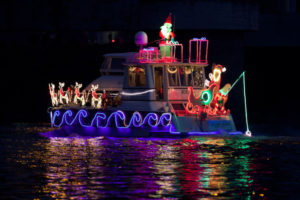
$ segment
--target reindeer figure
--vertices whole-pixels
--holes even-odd
[[[91,93],[92,91],[92,99],[91,106],[95,108],[95,107],[99,109],[102,107],[102,96],[100,93],[99,98],[96,92],[96,88],[97,90],[99,85],[97,84],[98,85],[93,85],[92,83]],[[97,101],[97,105],[96,103]]]
[[[67,105],[69,102],[69,98],[67,92],[65,92],[64,93],[63,88],[65,84],[64,82],[60,83],[62,82],[59,82],[59,90],[60,88],[59,93],[59,101],[61,104],[65,104],[63,103],[63,99],[65,99]]]
[[[78,84],[78,82],[76,82],[75,85],[75,90],[74,88],[75,94],[73,103],[74,102],[75,104],[79,103],[76,101],[80,100],[81,101],[81,105],[84,106],[86,102],[85,97],[85,95],[80,93],[80,89],[82,86],[82,84]]]
[[[55,92],[55,85],[52,83],[50,83],[49,86],[49,90],[52,104],[53,108],[54,106],[58,106],[58,101],[57,94]]]

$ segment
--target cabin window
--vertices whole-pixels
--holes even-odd
[[[123,70],[124,66],[124,65],[122,64],[126,62],[126,59],[122,58],[112,58],[111,63],[111,69],[114,70]]]
[[[169,66],[167,67],[168,75],[169,85],[172,86],[179,86],[178,70],[178,67],[174,66]]]
[[[183,66],[179,67],[179,74],[180,78],[181,86],[192,86],[192,70],[191,66]]]
[[[203,67],[195,67],[197,66],[193,67],[193,86],[198,87],[203,87],[204,85],[203,86],[204,82],[204,72]]]
[[[145,68],[141,66],[129,66],[128,69],[128,83],[129,87],[139,87],[146,86],[146,79]]]

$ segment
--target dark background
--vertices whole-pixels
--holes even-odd
[[[223,84],[234,81],[243,70],[247,70],[247,89],[249,116],[249,122],[255,131],[273,131],[279,134],[288,131],[297,132],[299,122],[298,77],[300,41],[299,37],[300,33],[300,2],[296,0],[259,1],[251,0],[241,2],[233,0],[216,0],[212,1],[196,0],[183,2],[166,0],[160,1],[52,1],[1,1],[0,5],[1,91],[1,103],[0,120],[1,125],[10,125],[15,122],[26,122],[33,123],[49,121],[47,109],[50,105],[50,99],[48,89],[48,82],[66,81],[66,85],[76,82],[82,82],[84,86],[99,76],[99,70],[102,60],[102,54],[107,53],[133,51],[138,50],[134,43],[134,34],[141,30],[148,32],[149,42],[159,39],[159,28],[165,20],[170,11],[175,17],[175,39],[184,44],[186,58],[188,47],[188,39],[205,36],[210,40],[209,49],[209,63],[223,64],[228,70],[223,76]],[[227,107],[231,109],[238,129],[245,130],[241,82],[231,93]],[[207,73],[211,71],[209,66]]]

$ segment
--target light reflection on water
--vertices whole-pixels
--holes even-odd
[[[1,149],[1,160],[5,160],[1,165],[1,177],[6,180],[6,184],[1,184],[0,191],[4,193],[4,197],[12,198],[17,197],[65,199],[105,199],[109,198],[148,199],[187,199],[229,199],[236,198],[247,199],[289,195],[280,193],[284,191],[293,191],[293,183],[297,186],[295,177],[290,177],[289,171],[282,174],[281,167],[274,166],[281,164],[283,158],[275,157],[284,153],[275,148],[283,148],[288,151],[295,151],[299,155],[300,138],[292,139],[277,140],[240,137],[197,137],[178,139],[113,138],[103,137],[86,138],[82,137],[64,138],[44,138],[35,133],[15,133],[13,134],[2,134]],[[299,170],[292,165],[286,165],[286,169],[293,169],[295,173],[299,175]],[[280,189],[280,185],[288,183],[292,184],[290,189]],[[284,175],[286,180],[277,175]],[[278,154],[273,156],[272,151]],[[282,183],[276,183],[279,179]]]

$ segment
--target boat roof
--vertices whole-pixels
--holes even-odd
[[[110,53],[102,55],[105,57],[110,57],[121,58],[125,58],[133,56],[138,52],[124,52],[122,53]]]
[[[99,89],[97,90],[104,89],[108,91],[122,91],[123,85],[123,76],[119,76],[113,75],[115,76],[108,75],[104,75],[106,76],[102,76],[91,82],[85,89],[85,90],[89,90],[91,89],[91,85],[99,85]]]

